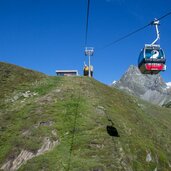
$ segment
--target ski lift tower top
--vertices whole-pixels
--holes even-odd
[[[94,52],[94,48],[92,47],[85,47],[85,56],[93,56]]]
[[[93,56],[94,52],[94,48],[92,47],[85,47],[85,56],[88,56],[89,60],[89,77],[91,77],[91,73],[90,69],[91,65],[90,61],[90,57]]]

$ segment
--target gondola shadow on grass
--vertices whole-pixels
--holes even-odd
[[[120,136],[117,130],[114,126],[108,125],[107,124],[106,129],[108,134],[113,137],[120,137]]]

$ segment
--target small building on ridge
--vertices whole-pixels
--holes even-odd
[[[56,70],[57,77],[58,76],[78,76],[78,70]]]

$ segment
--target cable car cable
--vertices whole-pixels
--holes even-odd
[[[131,32],[128,34],[112,42],[108,44],[102,48],[100,49],[104,49],[114,44],[116,44],[116,43],[121,41],[122,40],[127,38],[140,31],[144,29],[150,25],[152,24],[150,23],[146,25],[132,32]]]
[[[114,41],[108,44],[101,48],[100,49],[102,50],[108,47],[121,41],[127,38],[140,31],[153,24],[155,22],[153,21],[148,24],[142,27],[141,27],[138,29],[134,31],[129,33],[122,37],[118,39],[117,39]],[[171,15],[171,12],[169,12],[164,15],[158,18],[157,20],[161,20],[166,17],[170,15]]]
[[[169,15],[171,15],[171,12],[168,12],[168,13],[164,15],[157,19],[157,20],[161,20]]]
[[[87,5],[87,11],[86,22],[86,26],[85,39],[85,46],[87,46],[88,34],[88,30],[89,18],[89,14],[90,4],[90,0],[88,0]]]

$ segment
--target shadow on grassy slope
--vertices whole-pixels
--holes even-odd
[[[159,170],[169,170],[171,161],[171,134],[170,136],[171,127],[170,123],[171,117],[171,110],[148,104],[124,93],[116,89],[111,88],[93,79],[85,77],[43,77],[38,82],[27,83],[24,87],[18,84],[16,93],[29,90],[38,94],[28,98],[23,101],[22,97],[12,103],[5,102],[0,114],[0,166],[9,159],[14,158],[19,154],[22,149],[35,152],[40,148],[44,137],[48,137],[53,140],[59,139],[60,144],[50,151],[42,155],[32,159],[22,166],[19,170],[44,170],[48,171],[69,170],[89,170],[91,171],[96,170],[107,171],[114,170],[118,171],[125,170],[125,171],[132,170],[153,170],[156,168]],[[107,132],[106,127],[111,125],[111,121],[121,137],[111,137]],[[151,160],[146,160],[150,154]],[[54,130],[57,134],[53,134]]]

